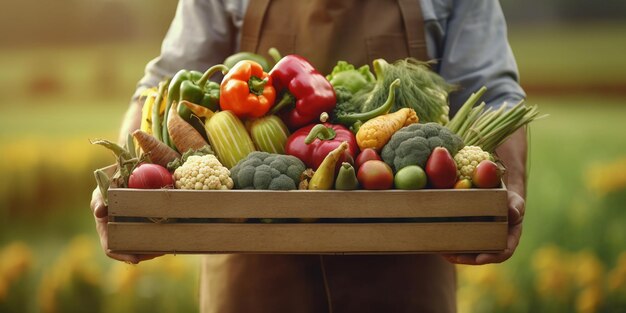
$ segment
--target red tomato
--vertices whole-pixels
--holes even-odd
[[[442,147],[436,147],[431,153],[427,161],[425,170],[428,177],[428,180],[432,187],[442,189],[453,188],[457,180],[457,168],[454,160],[446,148]]]
[[[355,161],[355,168],[360,168],[360,166],[364,163],[369,160],[377,160],[382,161],[382,160],[378,153],[374,149],[370,148],[366,148],[359,153]]]
[[[362,187],[369,190],[375,190],[392,189],[394,177],[391,167],[385,163],[379,160],[369,160],[364,162],[358,170],[357,178]]]
[[[129,178],[128,184],[129,188],[148,189],[158,189],[166,187],[171,187],[175,184],[171,173],[164,167],[156,164],[146,163],[142,163],[134,169]]]
[[[498,165],[492,161],[488,160],[482,160],[475,169],[472,177],[472,181],[477,187],[482,188],[495,188],[500,186],[500,182],[502,177],[502,171]]]

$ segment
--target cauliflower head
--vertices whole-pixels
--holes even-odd
[[[178,167],[174,173],[175,183],[175,187],[179,189],[206,190],[223,190],[232,189],[234,185],[232,178],[230,176],[230,171],[220,163],[218,159],[211,154],[201,156],[193,155],[188,157],[182,166]]]
[[[437,123],[432,122],[423,124],[412,124],[402,128],[393,134],[390,140],[383,148],[381,152],[381,157],[395,172],[409,165],[417,165],[424,168],[432,150],[437,147],[444,147],[449,151],[451,155],[455,155],[464,144],[461,138],[445,127]]]
[[[231,169],[235,187],[239,189],[281,190],[288,190],[297,189],[301,175],[306,168],[303,162],[294,156],[288,155],[274,154],[256,151],[250,154]]]
[[[457,174],[459,177],[459,179],[467,179],[471,180],[471,177],[475,169],[480,162],[484,160],[492,160],[490,153],[482,150],[479,146],[465,146],[453,157],[457,166]]]

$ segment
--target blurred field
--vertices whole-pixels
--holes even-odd
[[[6,175],[0,182],[0,312],[70,312],[150,312],[197,312],[198,256],[170,256],[135,266],[110,261],[101,252],[88,206],[93,183],[92,170],[113,162],[113,157],[103,148],[90,145],[88,140],[95,138],[115,139],[123,113],[146,62],[158,53],[158,43],[128,44],[32,49],[4,49],[0,51],[0,147],[0,171]],[[504,264],[479,267],[459,267],[459,312],[626,312],[626,212],[622,209],[626,199],[626,105],[626,97],[611,97],[601,94],[566,94],[548,97],[530,93],[528,102],[539,104],[541,111],[551,116],[532,125],[528,204],[523,240],[514,258]],[[511,29],[511,42],[516,53],[524,82],[551,84],[607,84],[626,81],[626,62],[622,55],[626,25],[609,28],[605,25],[585,30],[573,27],[546,29]]]
[[[562,85],[569,84],[575,84],[584,87],[584,83],[600,85],[621,82],[626,82],[626,60],[623,56],[623,51],[626,51],[626,24],[582,22],[578,24],[569,24],[549,26],[543,25],[515,25],[510,27],[509,34],[510,42],[520,68],[522,83]]]

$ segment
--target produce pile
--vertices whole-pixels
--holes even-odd
[[[373,62],[373,73],[367,64],[359,68],[341,60],[327,77],[320,73],[303,57],[296,55],[280,56],[276,50],[270,50],[274,64],[254,53],[238,53],[203,72],[182,70],[152,89],[145,91],[140,128],[129,135],[124,146],[105,140],[91,141],[114,151],[117,163],[115,174],[110,177],[103,168],[95,171],[96,180],[105,200],[108,187],[131,188],[169,188],[203,190],[245,189],[284,190],[300,189],[323,190],[454,188],[494,188],[499,186],[504,169],[494,156],[494,149],[515,131],[539,117],[537,108],[521,102],[511,108],[485,109],[485,103],[476,104],[485,91],[484,86],[469,98],[452,120],[448,116],[448,93],[455,90],[425,64],[409,58],[390,63],[380,58]],[[218,72],[225,74],[220,84],[210,79]]]

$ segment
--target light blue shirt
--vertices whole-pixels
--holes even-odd
[[[520,85],[517,66],[507,38],[507,29],[505,19],[498,0],[420,0],[425,23],[426,38],[429,57],[438,61],[437,72],[449,82],[461,86],[460,90],[450,94],[451,113],[456,111],[470,95],[484,85],[488,88],[482,100],[495,107],[505,102],[509,105],[515,104],[526,96]],[[243,21],[248,0],[179,0],[175,16],[162,44],[160,55],[148,63],[144,77],[139,81],[137,95],[142,88],[156,86],[164,77],[170,77],[180,69],[184,69],[204,71],[211,66],[222,62],[225,58],[238,50]]]

